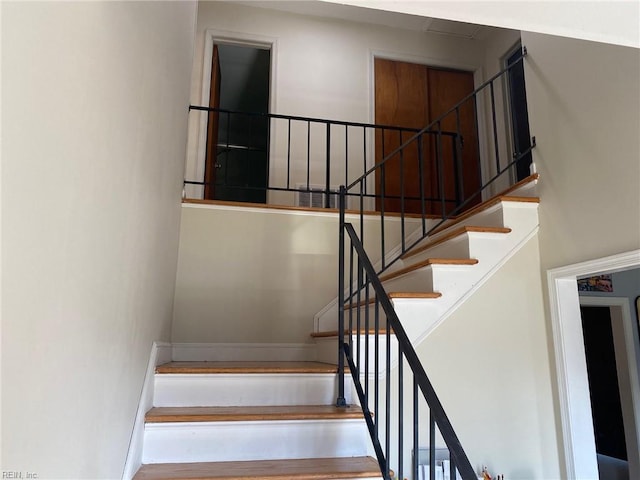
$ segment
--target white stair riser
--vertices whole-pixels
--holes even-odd
[[[321,405],[334,403],[337,396],[337,374],[186,374],[182,375],[170,374],[155,374],[155,384],[154,407],[201,406],[257,406],[280,405]],[[352,401],[349,395],[347,402]]]
[[[408,257],[401,261],[402,265],[405,266],[422,261],[428,258],[470,258],[469,251],[469,240],[467,234],[462,234],[449,240],[434,246],[417,254]]]
[[[344,457],[371,455],[365,421],[361,419],[339,419],[335,420],[209,422],[148,424],[145,429],[145,433],[143,463],[171,463],[281,459],[292,458]]]
[[[443,292],[458,288],[460,284],[465,282],[465,279],[478,265],[430,265],[401,276],[384,281],[383,286],[387,292]]]

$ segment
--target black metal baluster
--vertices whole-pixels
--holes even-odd
[[[354,248],[353,243],[351,243],[350,256],[350,271],[349,292],[350,290],[349,300],[350,304],[353,300],[354,296]],[[352,346],[353,320],[353,309],[349,308],[349,330],[348,341],[350,346]]]
[[[403,254],[406,250],[405,237],[405,195],[405,185],[404,170],[404,148],[400,152],[400,203],[401,225],[401,250]],[[399,131],[400,137],[400,142],[402,145],[402,133],[403,132]]]
[[[463,145],[463,139],[461,134],[460,115],[460,111],[459,107],[456,107],[456,134],[454,137],[454,155],[456,167],[456,176],[458,180],[458,192],[459,198],[457,207],[465,200],[464,186],[464,172],[463,153],[462,149]]]
[[[418,389],[418,385],[416,381],[415,376],[413,376],[413,454],[414,458],[413,465],[413,470],[412,474],[414,479],[418,479],[419,459],[419,420]]]
[[[364,339],[365,344],[364,347],[364,378],[365,384],[364,389],[367,400],[369,399],[369,313],[370,309],[369,308],[370,292],[368,279],[365,273],[365,285],[366,283],[365,292],[365,302],[363,306],[364,310],[364,332],[365,330]]]
[[[349,183],[348,178],[349,177],[348,172],[349,171],[348,166],[348,155],[349,157],[348,148],[348,126],[349,125],[345,124],[345,185]]]
[[[367,186],[366,181],[367,175],[365,174],[367,171],[367,158],[366,137],[366,126],[363,126],[363,165],[364,191],[365,195],[367,191]]]
[[[357,374],[360,375],[361,367],[360,369],[361,351],[361,311],[359,307],[361,302],[361,298],[364,281],[364,268],[363,268],[360,256],[358,254],[357,263],[357,267],[358,271],[357,280],[358,281],[356,295],[356,329],[355,333],[356,339],[356,347],[355,351],[356,357]]]
[[[290,174],[291,168],[290,164],[291,158],[291,120],[289,117],[288,122],[288,126],[287,149],[287,189],[290,189]],[[341,229],[342,231],[342,226]]]
[[[365,240],[364,223],[364,194],[363,190],[364,186],[363,181],[362,179],[360,182],[360,236],[360,240],[363,245],[364,245]]]
[[[441,123],[439,120],[437,123],[437,129],[436,154],[438,167],[439,185],[439,192],[441,199],[441,214],[444,219],[446,215],[446,197],[444,183],[444,168],[442,155],[442,134]]]
[[[496,174],[501,173],[500,167],[499,152],[498,137],[496,115],[495,106],[495,102],[494,85],[492,80],[490,83],[490,91],[491,103],[492,117],[493,135],[495,152],[496,168]]]
[[[331,146],[331,125],[328,121],[326,124],[326,166],[325,189],[325,197],[324,208],[330,208],[330,193],[331,163],[331,154],[330,150]]]
[[[374,340],[374,413],[376,437],[379,436],[379,365],[379,338],[380,334],[379,311],[379,302],[376,296],[375,298],[374,317],[374,331],[375,335]]]
[[[432,410],[430,410],[429,415],[429,458],[430,476],[430,480],[435,480],[435,468],[436,464],[435,453],[435,422]]]
[[[380,167],[380,195],[381,195],[379,208],[380,206],[381,228],[381,269],[384,270],[386,265],[385,234],[385,221],[384,217],[385,211],[385,173],[386,163],[382,163]],[[383,127],[382,132],[382,158],[385,159],[385,130]]]
[[[403,479],[403,466],[404,446],[403,413],[404,400],[403,391],[403,357],[402,350],[399,345],[398,352],[398,478]]]
[[[307,191],[311,190],[310,189],[310,121],[307,121],[307,174],[306,183]],[[311,198],[311,194],[309,193],[309,194]]]
[[[424,177],[424,168],[423,145],[423,138],[421,134],[418,138],[418,159],[419,175],[420,195],[421,217],[422,228],[423,236],[426,232],[426,221],[425,200]]]
[[[386,386],[385,391],[386,395],[385,402],[385,457],[389,463],[391,434],[390,430],[391,426],[391,334],[390,336],[391,326],[389,321],[389,317],[387,314],[385,338],[386,342],[386,363],[385,378]],[[386,475],[389,475],[389,472],[385,472]]]

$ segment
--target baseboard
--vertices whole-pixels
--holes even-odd
[[[316,361],[316,356],[315,344],[295,343],[172,343],[172,360],[177,361]]]
[[[126,461],[122,477],[123,480],[131,480],[142,464],[142,454],[144,434],[144,421],[146,412],[153,406],[154,384],[155,366],[171,361],[171,344],[163,342],[153,342],[141,393],[133,429],[131,437]]]

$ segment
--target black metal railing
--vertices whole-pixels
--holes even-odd
[[[535,144],[535,137],[526,151],[514,153],[512,160],[503,165],[500,159],[494,85],[523,59],[527,51],[523,49],[521,56],[422,130],[393,150],[361,177],[340,187],[339,207],[338,365],[339,373],[337,405],[345,405],[345,360],[348,365],[361,403],[383,477],[388,479],[391,467],[400,479],[410,467],[414,479],[418,478],[418,457],[420,432],[427,431],[430,453],[430,479],[435,479],[436,426],[449,452],[451,479],[456,478],[455,471],[465,480],[477,478],[444,410],[378,276],[390,267],[405,253],[453,216],[479,202],[483,193],[500,179],[514,183],[511,175],[518,164],[528,159]],[[395,257],[385,258],[385,190],[381,189],[377,216],[380,232],[380,268],[374,268],[364,245],[364,187],[373,178],[383,178],[392,161],[398,163],[402,180],[406,150],[412,148],[418,153],[417,162],[421,173],[425,170],[427,161],[422,147],[426,132],[435,132],[437,181],[433,185],[438,196],[438,219],[428,216],[435,210],[422,178],[420,179],[419,202],[421,225],[419,232],[408,240],[405,227],[407,199],[401,188],[399,205],[401,221],[400,248]],[[453,180],[445,175],[441,132],[445,123],[458,123],[461,109],[466,101],[475,104],[484,96],[489,97],[492,134],[495,144],[495,174],[476,188],[466,192],[452,207],[447,204],[445,183]],[[359,196],[359,231],[344,219],[349,193]],[[406,453],[409,445],[414,451],[414,461],[407,467]],[[411,386],[410,395],[405,394],[406,378]],[[422,411],[429,412],[426,421]],[[391,385],[393,368],[395,383]],[[369,240],[367,251],[373,249]],[[379,379],[384,375],[384,385]]]
[[[216,121],[218,130],[213,161],[208,161],[205,169],[216,169],[214,173],[205,171],[203,178],[187,178],[184,182],[185,186],[209,186],[212,198],[267,203],[267,193],[271,191],[274,198],[269,203],[296,205],[296,199],[285,193],[313,195],[322,199],[320,207],[337,209],[337,192],[339,184],[347,184],[360,177],[373,165],[385,156],[392,146],[399,145],[420,131],[424,137],[442,137],[450,144],[450,164],[456,178],[462,174],[457,156],[461,151],[463,140],[458,132],[451,130],[434,131],[399,126],[341,121],[299,116],[265,113],[242,112],[193,105],[188,108],[203,124],[200,128],[207,132],[206,122]],[[360,192],[350,191],[347,196],[372,199],[379,197],[375,182],[364,183]],[[387,201],[419,202],[418,196],[389,193],[386,197]],[[443,200],[449,204],[458,204],[462,199],[458,193]],[[215,180],[206,182],[207,177]],[[441,201],[433,197],[431,201]]]

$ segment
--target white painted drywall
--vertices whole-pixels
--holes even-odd
[[[422,1],[404,0],[324,0],[322,1],[424,16],[515,29],[628,46],[640,47],[640,5],[633,1],[610,1],[606,2],[588,1],[555,1],[551,2],[537,1],[458,1],[452,2],[433,0]]]
[[[205,39],[208,34],[221,38],[274,43],[272,91],[270,111],[274,113],[359,122],[374,122],[373,71],[373,56],[377,55],[436,66],[446,66],[474,71],[482,68],[484,60],[483,45],[481,41],[363,23],[303,15],[224,2],[203,2],[199,4],[196,46],[193,68],[191,102],[201,105],[203,84],[207,88],[206,72],[211,59],[205,57]],[[272,129],[271,186],[283,186],[286,182],[286,148],[276,149],[286,143],[287,135],[285,123],[277,123]],[[189,150],[185,175],[189,179],[197,179],[203,175],[202,167],[198,169],[198,150],[205,138],[197,134],[203,112],[191,112],[190,119]],[[324,184],[325,141],[319,126],[317,131],[312,131],[311,167],[313,183]],[[349,142],[350,162],[349,182],[362,173],[362,137],[357,130]],[[306,182],[306,145],[292,152],[292,184]],[[333,168],[331,184],[337,186],[344,182],[344,169]],[[305,139],[306,126],[300,125],[297,131],[294,124],[293,137],[299,131]],[[333,131],[332,142],[340,142],[341,131]],[[343,142],[333,146],[337,155],[344,151]],[[371,141],[367,146],[370,158],[374,146]]]
[[[181,182],[186,141],[186,122],[196,9],[196,2],[88,2],[2,3],[2,378],[2,470],[37,474],[39,478],[121,478],[153,340],[169,340],[177,255]]]
[[[207,206],[183,204],[174,310],[172,342],[226,343],[302,343],[310,341],[314,315],[337,296],[338,217],[336,213],[312,213],[238,207]],[[380,257],[373,245],[378,246],[380,238],[378,216],[365,224],[365,244],[370,248],[372,262],[376,262]],[[385,238],[388,251],[399,243],[400,224],[398,218],[389,218],[386,223]],[[407,219],[406,234],[411,233],[418,225],[416,220]],[[347,221],[358,221],[348,217]]]
[[[522,37],[529,53],[525,66],[531,133],[537,137],[538,146],[534,151],[534,161],[543,180],[538,187],[542,200],[540,210],[540,238],[542,269],[547,269],[637,249],[640,244],[640,134],[640,50],[636,49],[523,32]]]
[[[503,474],[510,479],[560,479],[559,445],[555,422],[550,361],[539,264],[538,239],[534,237],[469,299],[426,339],[416,349],[457,434],[474,468],[487,465],[492,474]],[[429,445],[426,437],[420,446]]]

